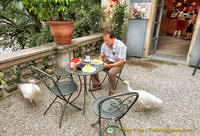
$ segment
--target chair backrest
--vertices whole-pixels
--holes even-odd
[[[59,69],[58,68],[58,65],[56,65],[56,58],[54,57],[55,51],[58,47],[63,47],[61,48],[65,47],[63,48],[67,49],[69,57],[69,63],[70,65],[71,55],[70,51],[68,47],[64,45],[57,45],[57,44],[53,46],[50,51],[50,58],[52,62],[54,69],[55,70]]]
[[[61,92],[56,82],[50,75],[43,71],[35,67],[32,67],[33,71],[37,74],[37,78],[39,78],[46,86],[53,94],[52,89],[53,87],[57,87],[56,88],[60,95],[61,96],[64,98],[64,96]]]
[[[108,108],[110,115],[111,114],[115,114],[115,116],[117,112],[121,112],[120,116],[116,118],[118,119],[117,120],[122,118],[131,108],[136,102],[139,96],[139,94],[135,92],[127,92],[125,93],[121,93],[114,95],[106,97],[99,102],[98,109],[99,113],[99,117],[101,117],[101,112],[105,112],[109,113],[106,111],[101,111],[106,108],[104,107]],[[106,106],[103,104],[105,103],[107,102],[105,101],[109,101]]]

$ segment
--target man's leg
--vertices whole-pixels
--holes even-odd
[[[99,75],[97,74],[93,74],[95,75],[91,75],[92,85],[92,89],[91,90],[93,91],[101,89],[101,83],[100,85]]]
[[[90,90],[94,90],[92,91],[97,90],[101,89],[101,81],[100,83],[98,72],[97,74],[91,75],[92,85],[92,89]],[[105,62],[109,64],[114,63],[107,60]]]
[[[114,93],[115,89],[116,79],[116,75],[121,71],[123,67],[122,66],[120,67],[113,67],[109,70],[108,74],[109,88],[109,95],[113,95],[115,92]]]

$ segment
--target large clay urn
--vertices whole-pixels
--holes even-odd
[[[49,26],[51,30],[52,34],[54,38],[55,43],[58,44],[67,44],[71,43],[72,37],[73,25],[74,21],[48,21]]]

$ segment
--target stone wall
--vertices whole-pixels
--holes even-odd
[[[55,45],[57,44],[53,43],[47,43],[47,44],[40,46],[35,47],[14,52],[6,54],[1,54],[0,57],[0,72],[3,72],[5,76],[3,80],[9,85],[3,89],[5,90],[0,89],[0,99],[4,98],[16,92],[17,92],[17,85],[16,80],[18,80],[20,76],[22,78],[21,83],[27,82],[27,80],[31,77],[32,73],[29,68],[32,64],[33,65],[43,70],[52,75],[54,74],[54,71],[52,62],[50,58],[50,49]],[[70,50],[71,54],[71,58],[74,57],[83,58],[87,55],[90,55],[91,57],[95,57],[99,55],[100,51],[101,44],[103,43],[102,34],[98,33],[96,34],[79,38],[73,39],[71,44],[65,45],[66,47],[67,45]],[[69,61],[68,55],[67,53],[67,49],[62,46],[59,46],[53,53],[53,58],[56,59],[56,62],[58,66],[64,68],[65,66]],[[13,69],[18,69],[17,71]]]

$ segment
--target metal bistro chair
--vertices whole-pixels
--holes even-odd
[[[37,76],[46,86],[51,92],[51,93],[55,95],[55,97],[51,104],[49,106],[46,110],[43,115],[45,115],[50,108],[54,103],[59,103],[61,106],[62,111],[61,112],[61,116],[59,126],[60,129],[61,127],[62,121],[64,113],[66,109],[67,104],[69,104],[74,107],[80,110],[81,110],[80,108],[72,104],[72,102],[73,102],[77,99],[79,95],[74,98],[73,101],[70,102],[70,99],[72,95],[75,91],[77,91],[78,86],[77,85],[73,80],[71,81],[58,82],[58,83],[48,74],[41,70],[37,68],[33,67],[31,68],[36,72]],[[62,103],[58,101],[56,101],[58,97],[60,99],[64,101],[65,101],[64,108]],[[67,100],[66,96],[69,96]]]
[[[120,120],[123,116],[127,115],[126,114],[130,109],[136,102],[139,96],[139,94],[135,92],[129,92],[125,93],[120,93],[115,95],[109,96],[100,97],[95,100],[93,104],[93,110],[98,117],[98,121],[95,123],[90,125],[93,126],[99,123],[99,134],[100,136],[103,135],[102,132],[101,124],[101,120],[102,118],[111,120],[114,119],[115,121],[119,121],[119,123],[120,127],[114,126],[111,127],[115,127],[120,128],[124,135],[126,135],[124,131],[123,132],[123,127],[121,122]]]
[[[116,74],[117,81],[116,79],[115,90],[117,88],[118,82],[120,79],[123,83],[123,81],[120,77],[122,72],[124,68],[125,63],[125,61],[122,69],[118,74],[117,76]],[[105,69],[103,70],[106,74],[104,78],[100,84],[102,85],[104,81],[108,75],[108,73],[110,69]]]
[[[60,78],[64,77],[68,77],[68,78],[72,79],[72,74],[68,73],[65,69],[66,68],[60,68],[56,65],[56,61],[53,57],[53,52],[57,47],[61,46],[65,48],[66,49],[67,49],[69,56],[69,63],[70,65],[71,55],[69,48],[64,45],[56,45],[52,47],[50,51],[50,56],[54,69],[55,72],[54,72],[56,76],[57,80],[55,81],[58,82]]]

